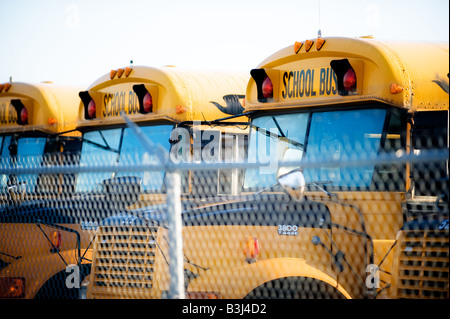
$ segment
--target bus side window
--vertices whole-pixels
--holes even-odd
[[[401,112],[397,110],[391,109],[387,125],[387,129],[380,145],[380,154],[391,154],[403,155],[406,148],[406,121],[406,112]],[[373,176],[374,187],[379,190],[404,191],[406,182],[405,176],[406,170],[405,164],[385,164],[381,165],[377,165],[375,171],[374,178]]]
[[[10,138],[9,136],[0,136],[0,167],[1,167],[5,168],[9,166],[9,155],[8,146]],[[5,193],[8,179],[8,176],[5,174],[1,174],[0,177],[0,183],[1,193]]]
[[[16,167],[26,167],[31,168],[40,166],[42,162],[46,138],[42,137],[23,137],[18,139],[17,144],[17,160]],[[25,182],[27,194],[28,193],[34,192],[36,187],[38,178],[38,174],[24,174],[16,177],[19,184]]]
[[[61,165],[78,165],[80,159],[81,153],[81,145],[82,143],[81,138],[73,138],[68,138],[63,141],[63,147]],[[64,174],[63,177],[61,184],[62,184],[62,189],[63,193],[71,193],[75,191],[76,174]]]
[[[246,157],[247,146],[248,142],[248,136],[239,134],[215,131],[214,133],[207,131],[203,131],[202,146],[202,161],[208,163],[218,162],[229,163],[243,162]],[[191,174],[192,178],[191,191],[193,195],[202,196],[224,195],[237,194],[242,188],[244,174],[242,169],[222,169],[220,170],[205,170],[193,171]]]
[[[238,163],[243,162],[247,157],[248,137],[247,135],[231,134],[223,134],[222,143],[222,162],[227,163]],[[228,194],[236,195],[241,191],[243,183],[244,174],[244,170],[240,169],[235,169],[223,170],[224,169],[218,171],[218,194],[230,195]]]
[[[203,130],[201,133],[201,154],[196,153],[198,150],[196,145],[192,148],[194,161],[201,160],[202,163],[216,163],[220,161],[223,151],[223,144],[221,138],[221,131],[213,131]],[[217,195],[218,191],[217,187],[218,183],[218,170],[193,170],[191,174],[192,179],[191,190],[191,194],[200,197],[206,196],[205,197]],[[196,143],[195,138],[193,143]]]
[[[415,113],[413,118],[412,139],[413,150],[416,154],[427,150],[448,149],[448,131],[449,111],[424,111]],[[418,163],[412,166],[415,191],[415,196],[439,196],[443,194],[448,194],[448,161],[442,161],[440,162]]]
[[[17,152],[17,143],[15,139],[12,135],[7,135],[2,137],[1,136],[0,155],[1,163],[1,167],[6,168],[13,168],[15,161],[15,156]],[[2,193],[6,193],[8,187],[17,183],[17,179],[12,175],[3,174],[0,176],[1,190]]]
[[[43,166],[62,165],[76,165],[79,161],[81,146],[81,139],[77,138],[51,138],[48,139],[44,149],[44,154],[41,165]],[[38,177],[36,188],[36,192],[45,193],[54,195],[58,193],[70,194],[74,191],[76,174],[51,174],[53,175],[43,174]]]

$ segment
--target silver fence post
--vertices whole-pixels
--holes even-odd
[[[183,260],[182,245],[183,244],[182,237],[181,199],[181,178],[178,171],[166,171],[167,200],[168,223],[169,255],[170,288],[169,297],[171,299],[184,299],[185,297]]]
[[[146,150],[151,154],[157,154],[160,164],[165,166],[166,170],[165,178],[167,193],[166,202],[167,200],[167,207],[169,250],[169,269],[170,279],[169,298],[174,299],[185,299],[184,276],[184,267],[182,241],[181,195],[181,177],[179,172],[169,167],[169,154],[160,145],[156,147],[150,139],[144,134],[140,128],[127,117],[122,110],[121,115],[125,120],[127,124],[136,135],[143,145]]]

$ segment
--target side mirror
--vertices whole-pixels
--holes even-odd
[[[294,199],[299,200],[303,197],[304,192],[306,183],[304,176],[301,170],[297,169],[278,177],[278,183],[283,187],[284,191]]]
[[[303,155],[303,149],[289,148],[285,150],[285,151],[282,158],[282,161],[298,161],[302,159]],[[280,167],[278,171],[278,176],[284,175],[294,170],[298,170],[298,166],[294,167]]]
[[[26,183],[22,182],[24,183],[15,184],[8,187],[8,194],[11,201],[14,205],[18,205],[22,203],[24,201],[26,193]]]

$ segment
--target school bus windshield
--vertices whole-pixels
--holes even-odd
[[[354,158],[356,153],[366,157],[374,156],[380,152],[398,151],[402,146],[399,122],[400,111],[374,107],[357,110],[340,110],[267,115],[253,119],[250,132],[249,155],[249,162],[267,163],[268,166],[247,170],[245,177],[244,188],[248,190],[258,188],[264,188],[277,184],[277,176],[296,168],[280,167],[276,164],[280,161],[336,161]],[[391,173],[398,168],[377,167],[373,165],[350,167],[328,166],[313,168],[305,168],[303,172],[307,183],[324,183],[328,187],[341,188],[367,189],[371,187],[375,176]],[[348,176],[359,177],[349,179]]]
[[[89,165],[89,163],[105,163],[105,165],[110,165],[116,163],[126,165],[127,163],[160,164],[156,153],[159,147],[169,151],[170,147],[170,135],[173,128],[173,124],[164,124],[162,125],[142,126],[141,130],[155,144],[155,153],[149,154],[142,145],[130,128],[125,127],[94,130],[86,132],[83,136],[83,141],[81,154],[80,165]],[[80,173],[77,178],[76,191],[83,192],[99,190],[100,185],[103,180],[113,177],[110,172],[100,172],[98,173]],[[140,177],[142,180],[142,191],[157,191],[162,188],[164,171],[152,171],[150,172],[137,172],[133,175]],[[123,173],[116,173],[116,177],[123,176]]]
[[[17,137],[13,135],[7,135],[5,136],[0,136],[0,149],[1,163],[2,167],[26,167],[30,162],[40,164],[42,160],[47,137]],[[0,184],[3,190],[9,184],[25,183],[27,192],[31,192],[35,190],[38,174],[30,175],[21,175],[15,176],[15,181],[8,181],[9,177],[3,173],[1,176]]]

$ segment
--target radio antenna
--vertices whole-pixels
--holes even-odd
[[[321,36],[321,12],[320,8],[321,10],[320,0],[318,0],[318,23],[319,27],[318,34],[318,38],[322,37]]]

